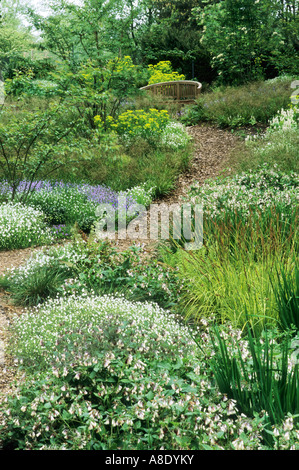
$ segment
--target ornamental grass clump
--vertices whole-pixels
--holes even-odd
[[[61,295],[61,286],[70,279],[74,278],[88,257],[87,253],[83,247],[83,242],[70,242],[61,246],[55,246],[37,251],[31,255],[27,261],[19,267],[8,269],[5,274],[0,280],[1,284],[6,290],[10,292],[12,300],[16,304],[27,306],[32,306],[41,303],[49,297],[55,297],[59,292]]]
[[[58,349],[62,351],[69,342],[69,335],[89,333],[95,339],[88,344],[81,344],[82,349],[80,355],[97,347],[97,341],[101,338],[100,350],[114,352],[113,344],[121,348],[121,343],[127,335],[131,336],[134,329],[134,341],[132,338],[132,352],[142,351],[144,359],[148,356],[162,359],[165,353],[175,359],[188,355],[194,356],[194,344],[187,327],[179,323],[176,317],[168,316],[164,310],[155,303],[143,302],[134,302],[127,300],[122,296],[96,296],[86,292],[79,295],[49,299],[45,303],[25,312],[20,318],[16,318],[12,330],[14,338],[14,345],[12,349],[14,353],[23,364],[29,367],[32,365],[37,366],[54,365]],[[115,330],[109,340],[109,329]],[[74,349],[73,354],[79,356],[79,350]],[[155,345],[151,342],[153,338],[157,339]],[[119,334],[115,333],[119,328]],[[128,330],[124,329],[127,324]]]
[[[257,171],[263,165],[267,164],[269,168],[280,168],[280,171],[290,173],[295,171],[298,175],[299,169],[298,149],[299,143],[299,134],[298,130],[299,124],[299,108],[295,105],[291,105],[279,111],[268,123],[267,129],[262,133],[251,134],[247,135],[244,142],[242,141],[232,152],[229,158],[229,166],[234,168],[234,172],[240,172]]]
[[[197,322],[202,318],[208,318],[211,314],[215,314],[219,323],[231,322],[234,327],[244,328],[248,320],[254,332],[258,334],[267,326],[280,326],[283,304],[289,301],[288,292],[296,292],[292,273],[295,267],[298,249],[298,174],[285,174],[277,170],[262,167],[258,172],[249,172],[227,178],[223,178],[192,188],[189,202],[203,204],[204,247],[200,250],[188,252],[173,242],[173,260],[170,256],[171,265],[179,267],[179,276],[190,279],[188,285],[184,289],[180,299],[180,305],[185,316]],[[284,284],[285,294],[280,290]],[[290,318],[295,315],[290,311]]]
[[[299,382],[299,370],[298,359],[292,360],[293,351],[290,337],[276,338],[269,331],[265,330],[260,338],[255,338],[248,326],[246,332],[247,353],[245,355],[238,343],[233,343],[231,335],[224,335],[216,328],[213,339],[215,354],[211,361],[211,367],[215,375],[215,378],[221,392],[236,401],[236,405],[242,413],[252,417],[263,410],[266,410],[268,423],[265,427],[265,441],[273,445],[273,434],[270,429],[270,425],[280,425],[288,416],[292,423],[291,429],[299,429],[299,396],[298,392]]]
[[[270,119],[274,118],[277,113],[283,108],[286,108],[290,102],[290,86],[292,81],[292,77],[285,77],[278,81],[273,83],[271,80],[251,82],[251,83],[239,86],[234,86],[218,87],[201,95],[197,100],[196,104],[188,107],[185,114],[181,117],[183,122],[189,125],[193,125],[203,121],[215,123],[220,127],[230,127],[234,128],[239,127],[257,125],[268,125]]]
[[[0,250],[9,250],[50,244],[55,240],[45,220],[45,214],[41,211],[24,205],[20,203],[2,203],[0,206]]]

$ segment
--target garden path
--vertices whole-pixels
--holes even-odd
[[[154,202],[158,204],[165,204],[170,205],[178,203],[187,195],[190,185],[194,182],[198,182],[202,185],[207,179],[212,179],[221,174],[229,174],[229,169],[227,167],[229,156],[234,149],[238,148],[241,141],[240,137],[227,130],[221,129],[210,124],[202,124],[186,128],[192,138],[194,148],[192,161],[187,171],[179,176],[175,189],[169,194]],[[152,242],[149,238],[138,242],[141,245],[143,254],[149,254],[155,250],[156,242]],[[118,239],[114,244],[123,251],[132,245],[132,239]],[[149,227],[149,212],[148,214],[147,227]]]
[[[192,161],[187,171],[178,178],[177,184],[175,190],[168,195],[155,202],[159,204],[163,203],[170,204],[178,203],[187,193],[188,188],[192,182],[197,181],[201,184],[207,180],[215,177],[225,170],[229,154],[237,145],[240,139],[229,131],[220,129],[210,125],[202,124],[186,128],[192,137],[194,145],[194,152]],[[5,356],[5,345],[8,332],[8,326],[13,314],[21,314],[22,310],[10,304],[8,295],[4,292],[0,292],[0,393],[4,393],[8,392],[14,377],[15,364]],[[0,276],[4,273],[7,268],[19,266],[27,260],[33,251],[40,249],[38,248],[27,248],[27,249],[4,252],[0,252]],[[155,243],[149,240],[145,240],[142,244],[143,255],[153,254],[155,248]],[[131,239],[113,241],[119,250],[125,250],[133,244]]]

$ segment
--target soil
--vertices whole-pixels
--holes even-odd
[[[192,136],[194,145],[194,151],[193,158],[187,171],[179,177],[174,191],[156,202],[170,204],[179,203],[181,199],[185,196],[190,185],[196,181],[202,184],[207,180],[215,177],[225,170],[230,153],[240,142],[240,138],[229,131],[220,129],[215,126],[202,124],[188,128],[188,132]],[[15,377],[16,367],[12,358],[5,354],[5,346],[7,342],[9,331],[9,325],[14,315],[22,313],[23,309],[15,306],[10,301],[9,296],[6,292],[0,291],[0,394],[7,394],[11,389],[11,385]],[[0,252],[0,276],[3,275],[8,268],[20,266],[29,258],[32,253],[41,247],[17,250]],[[140,244],[144,255],[152,254],[155,249],[155,243],[147,240]],[[124,250],[135,244],[129,239],[119,239],[113,242],[118,249]]]

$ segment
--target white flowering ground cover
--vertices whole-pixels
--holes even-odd
[[[167,125],[161,135],[161,141],[162,145],[166,146],[170,149],[176,150],[178,149],[182,149],[186,147],[190,141],[190,137],[186,130],[185,126],[181,123],[177,122],[171,122],[167,124]]]
[[[282,213],[286,215],[292,212],[297,205],[299,200],[299,195],[298,191],[299,183],[299,177],[296,173],[288,174],[284,174],[277,168],[271,168],[266,165],[258,170],[246,172],[233,177],[221,178],[208,182],[203,185],[196,184],[192,185],[189,193],[190,201],[195,204],[202,204],[206,214],[213,219],[221,218],[237,212],[242,217],[248,217],[252,212],[256,214],[260,211],[263,212],[274,207]]]
[[[27,186],[27,182],[21,182],[16,197],[16,202],[10,203],[0,203],[0,250],[22,248],[38,245],[46,245],[52,243],[64,224],[71,226],[77,223],[82,230],[90,231],[97,220],[97,209],[100,204],[110,204],[114,210],[117,221],[119,201],[124,201],[126,208],[126,223],[134,216],[128,209],[136,204],[149,205],[153,199],[154,187],[149,188],[143,184],[121,192],[113,191],[107,187],[86,185],[88,184],[75,185],[65,184],[61,182],[52,183],[43,181],[33,183],[34,190],[25,203],[17,202],[22,196]],[[9,195],[11,191],[7,182],[3,181],[0,184],[0,197]],[[64,229],[65,233],[70,232]]]
[[[19,436],[18,442],[9,443],[23,449],[85,449],[89,450],[110,449],[162,449],[166,450],[193,449],[267,449],[264,439],[263,427],[267,419],[264,412],[253,418],[238,412],[236,401],[228,399],[217,389],[208,363],[213,359],[214,354],[208,326],[202,324],[197,330],[191,330],[168,312],[151,303],[130,302],[121,297],[101,296],[89,296],[85,295],[51,299],[39,308],[27,311],[14,322],[15,353],[23,366],[35,368],[35,372],[4,405],[7,412],[5,419],[6,431]],[[298,437],[298,430],[294,425],[292,417],[287,417],[279,426],[271,426],[274,433],[274,448],[288,448]],[[244,361],[251,363],[247,342],[241,338],[241,332],[229,329],[222,334],[229,339],[229,350],[239,347]]]
[[[0,250],[5,250],[17,248],[25,248],[29,246],[48,244],[53,242],[54,240],[52,233],[46,223],[44,214],[40,211],[31,207],[27,207],[19,203],[4,203],[0,205]]]

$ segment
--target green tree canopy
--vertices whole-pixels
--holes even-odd
[[[267,0],[223,0],[217,3],[207,0],[205,7],[195,8],[193,12],[203,30],[201,42],[209,52],[211,56],[211,64],[223,82],[236,83],[272,76],[278,73],[296,73],[299,64],[296,52],[298,45],[298,0],[291,1]]]

